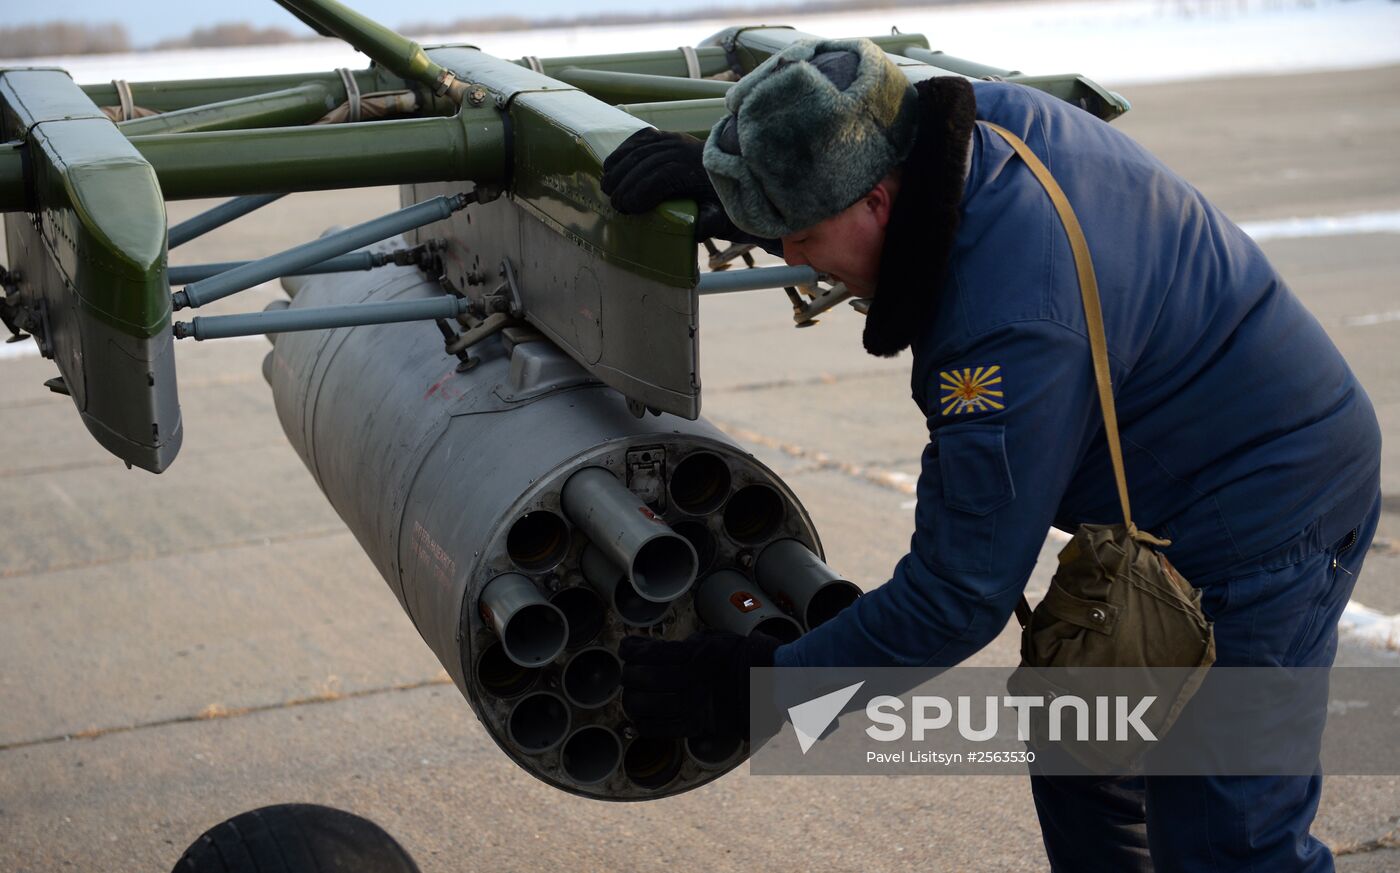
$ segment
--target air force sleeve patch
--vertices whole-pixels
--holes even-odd
[[[1004,409],[1004,399],[1000,364],[968,368],[940,371],[940,407],[942,416],[954,416],[973,413],[997,411]]]

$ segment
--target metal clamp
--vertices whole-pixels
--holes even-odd
[[[128,82],[123,79],[115,79],[111,81],[116,91],[121,112],[121,121],[127,121],[136,118],[134,99]]]
[[[459,106],[469,96],[468,91],[472,86],[468,83],[460,80],[452,71],[444,69],[437,79],[433,92],[438,96],[446,96]]]
[[[343,67],[336,70],[345,86],[346,94],[346,101],[348,113],[346,121],[350,123],[359,122],[361,118],[361,93],[352,71]]]
[[[685,61],[687,72],[687,77],[693,79],[699,79],[703,78],[697,54],[693,46],[683,45],[678,47]]]

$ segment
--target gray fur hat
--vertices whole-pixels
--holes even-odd
[[[865,39],[833,40],[814,39],[793,43],[742,78],[726,95],[728,114],[715,125],[703,151],[704,164],[728,215],[739,228],[761,237],[778,238],[817,223],[854,204],[905,159],[913,145],[917,116],[915,90],[904,74],[875,43]]]

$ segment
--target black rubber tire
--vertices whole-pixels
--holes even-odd
[[[280,804],[245,812],[210,828],[188,847],[171,873],[420,873],[418,866],[393,837],[375,823],[342,810],[310,804]]]

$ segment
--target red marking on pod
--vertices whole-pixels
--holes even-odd
[[[747,613],[755,610],[761,608],[762,604],[756,596],[748,592],[742,591],[736,591],[729,598],[731,604],[741,613]]]
[[[426,392],[423,399],[427,400],[439,392],[444,399],[451,400],[456,400],[464,396],[462,392],[449,384],[449,380],[458,374],[455,367],[450,369],[436,382]]]

